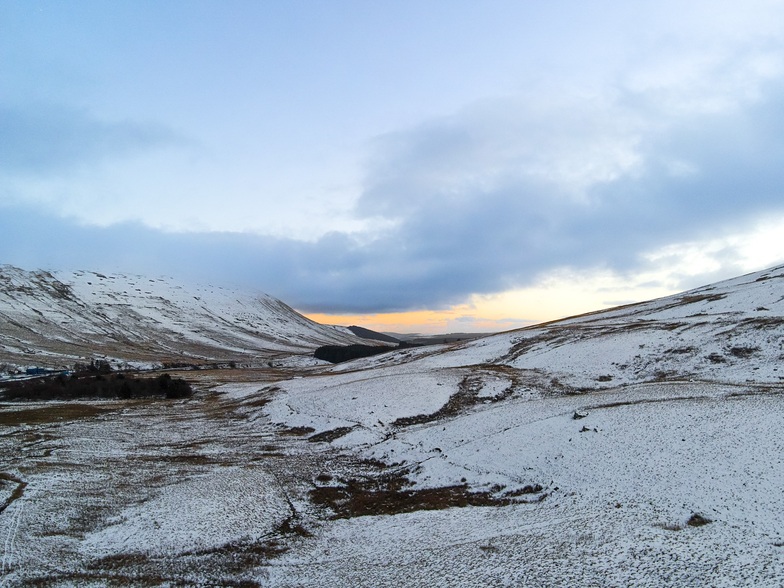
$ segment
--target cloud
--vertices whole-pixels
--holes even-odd
[[[378,140],[376,159],[367,169],[366,188],[357,205],[358,215],[394,220],[376,234],[330,233],[313,242],[242,233],[166,233],[128,222],[100,229],[57,218],[41,210],[5,207],[0,222],[2,260],[30,267],[64,267],[171,274],[184,278],[249,286],[268,292],[307,312],[384,312],[424,308],[438,309],[464,301],[472,294],[496,292],[533,285],[541,274],[559,267],[600,267],[628,273],[660,263],[645,256],[678,241],[698,243],[729,231],[739,232],[760,218],[784,212],[782,156],[784,93],[772,85],[764,98],[744,109],[698,115],[675,121],[651,134],[645,124],[604,126],[608,112],[581,126],[572,149],[563,150],[572,121],[560,132],[557,120],[562,107],[532,112],[506,100],[493,109],[491,104]],[[736,263],[733,246],[715,250],[712,260]],[[569,163],[578,171],[564,177],[558,171]],[[595,105],[580,112],[602,110]]]
[[[99,120],[86,111],[59,105],[37,103],[22,107],[0,106],[0,174],[34,176],[65,172],[77,167],[94,164],[107,159],[125,156],[182,141],[173,132],[159,125],[128,121],[112,122]]]
[[[682,242],[696,246],[728,233],[740,234],[762,219],[784,216],[784,93],[776,49],[754,46],[723,60],[720,54],[691,58],[675,72],[677,53],[599,90],[562,86],[480,101],[461,110],[376,139],[364,170],[364,183],[353,213],[361,226],[376,226],[375,231],[333,232],[311,241],[246,233],[167,233],[128,223],[97,229],[29,208],[0,208],[0,260],[29,267],[48,266],[169,274],[191,279],[257,287],[304,311],[365,313],[447,308],[472,296],[534,285],[541,276],[558,268],[596,269],[631,274],[663,265],[652,253]],[[46,174],[160,145],[174,139],[164,130],[127,123],[102,123],[79,111],[52,108],[39,111],[5,110],[0,133],[10,141],[0,141],[0,169],[7,174]],[[695,272],[714,273],[739,262],[737,242],[712,251],[710,268],[684,269],[682,281],[692,280]]]
[[[377,140],[375,157],[366,170],[365,190],[357,203],[357,215],[387,221],[379,231],[355,234],[332,232],[312,242],[246,233],[167,233],[129,223],[98,229],[59,219],[40,210],[7,207],[0,210],[0,258],[28,267],[64,267],[169,274],[194,280],[250,286],[266,291],[305,311],[365,313],[444,308],[464,301],[472,294],[497,292],[534,285],[540,276],[560,267],[597,268],[628,274],[661,266],[664,258],[650,255],[679,242],[699,251],[701,244],[728,233],[741,233],[760,219],[784,216],[782,153],[784,91],[772,83],[763,97],[745,108],[665,120],[666,124],[602,125],[616,108],[625,120],[638,120],[631,107],[602,101],[582,108],[582,114],[596,113],[596,121],[583,123],[572,147],[564,151],[572,121],[562,130],[557,123],[563,105],[529,111],[518,102],[493,103]],[[721,266],[737,266],[739,242],[729,242],[713,247],[705,274],[718,273]],[[570,176],[558,171],[572,164],[575,170]],[[696,278],[683,271],[683,283]]]

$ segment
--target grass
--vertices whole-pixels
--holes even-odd
[[[113,410],[109,408],[103,408],[80,403],[46,405],[40,408],[30,408],[18,410],[1,410],[0,415],[0,425],[11,426],[47,424],[95,417],[100,414]]]
[[[398,427],[404,427],[431,422],[440,419],[458,415],[461,411],[470,406],[477,403],[478,390],[472,386],[474,381],[469,375],[460,382],[457,392],[450,396],[449,400],[436,412],[429,414],[423,414],[406,417],[402,417],[395,420],[392,425]]]
[[[686,523],[687,525],[693,527],[700,527],[711,523],[712,520],[698,513],[693,513]]]
[[[279,427],[278,434],[282,436],[290,436],[299,437],[303,436],[308,435],[315,432],[315,428],[304,426],[299,427]]]
[[[333,519],[350,518],[364,516],[391,515],[426,510],[440,510],[454,507],[477,506],[502,506],[512,503],[507,499],[499,499],[486,492],[472,492],[465,485],[415,490],[401,490],[367,487],[353,479],[347,486],[323,486],[312,489],[310,495],[313,502],[328,507],[335,512]]]
[[[344,436],[352,431],[355,427],[341,427],[315,434],[306,439],[310,442],[330,442]]]
[[[760,350],[759,347],[747,346],[736,346],[729,349],[729,353],[735,357],[744,359],[749,357],[753,355]]]
[[[716,293],[718,294],[699,294],[683,296],[679,299],[681,303],[686,304],[691,304],[704,301],[713,302],[721,300],[726,298],[727,294]]]
[[[0,505],[0,513],[6,510],[15,500],[19,499],[23,496],[27,483],[13,475],[4,472],[0,472],[0,487],[6,482],[10,482],[16,484],[16,488],[11,493],[8,499]]]
[[[662,529],[670,531],[682,531],[686,526],[693,527],[701,527],[709,524],[713,522],[712,520],[698,513],[693,513],[688,520],[684,524],[676,523],[668,523],[657,525]]]
[[[70,575],[66,578],[38,578],[33,585],[49,586],[51,580],[76,579],[101,583],[110,586],[190,586],[194,584],[186,579],[195,573],[201,577],[200,585],[252,588],[261,585],[254,580],[242,577],[256,568],[267,564],[272,559],[286,552],[288,548],[285,544],[286,537],[310,538],[313,534],[291,518],[280,524],[271,537],[258,541],[237,541],[202,551],[189,552],[173,557],[135,553],[119,553],[95,559],[88,563],[85,570],[77,576]]]
[[[340,480],[340,484],[329,484],[333,477],[326,475],[317,476],[316,480],[329,485],[318,485],[310,491],[311,502],[327,507],[334,512],[333,519],[351,518],[363,516],[391,515],[426,510],[440,510],[457,507],[476,506],[504,506],[525,501],[520,497],[539,494],[535,501],[543,500],[547,495],[541,485],[533,484],[516,491],[499,496],[497,492],[489,491],[473,492],[467,484],[421,489],[412,489],[410,481],[400,473],[371,473],[367,478],[359,479]]]

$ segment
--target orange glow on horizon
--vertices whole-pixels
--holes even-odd
[[[444,309],[386,313],[348,314],[309,313],[304,316],[322,324],[348,326],[356,325],[376,331],[405,334],[496,333],[638,301],[647,300],[674,293],[674,289],[667,287],[665,280],[653,280],[651,275],[641,275],[635,280],[600,271],[582,274],[566,271],[552,273],[532,287],[493,294],[471,296],[467,302]]]
[[[440,311],[432,311],[426,310],[390,313],[368,314],[348,314],[344,315],[316,313],[311,313],[304,315],[320,324],[330,324],[346,326],[359,326],[380,332],[391,332],[403,334],[410,334],[414,333],[431,334],[455,332],[450,326],[459,318],[460,313],[452,309]],[[496,329],[488,329],[489,333]],[[466,328],[464,332],[470,330]]]
[[[305,316],[321,324],[348,326],[359,326],[379,332],[387,332],[403,334],[422,334],[426,335],[456,333],[491,333],[509,330],[528,325],[535,321],[497,318],[491,315],[498,313],[486,312],[478,313],[474,305],[459,305],[443,310],[426,310],[370,314],[341,314],[307,313]]]

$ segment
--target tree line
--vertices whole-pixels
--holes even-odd
[[[70,375],[60,374],[53,376],[6,382],[2,384],[3,389],[1,393],[4,400],[30,400],[34,401],[90,399],[123,399],[157,397],[172,399],[192,397],[193,391],[191,385],[182,378],[173,378],[168,374],[163,374],[156,377],[135,377],[121,373],[113,374],[84,372]]]

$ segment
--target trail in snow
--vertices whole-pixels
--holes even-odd
[[[19,530],[25,506],[25,501],[16,499],[14,503],[13,513],[6,537],[4,541],[2,560],[0,564],[0,587],[6,584],[6,573],[10,566],[13,559],[14,551],[14,545],[17,534]],[[11,505],[6,505],[5,513],[7,511],[7,507]]]

